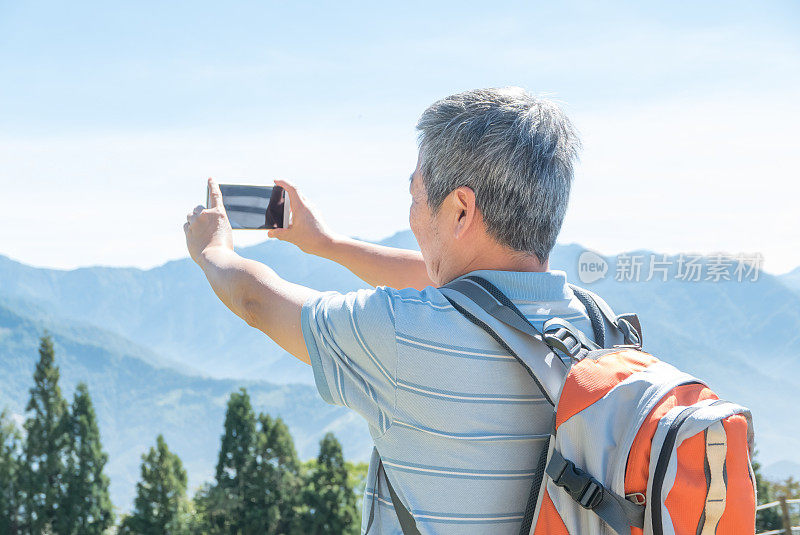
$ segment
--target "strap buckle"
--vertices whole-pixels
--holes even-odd
[[[579,361],[584,357],[587,352],[598,349],[601,347],[585,336],[585,334],[572,324],[562,318],[554,317],[544,323],[542,329],[542,339],[547,346],[552,350],[557,350],[562,352],[574,360]]]
[[[578,504],[587,509],[591,510],[598,506],[602,500],[604,493],[604,488],[601,483],[584,471],[579,468],[571,461],[564,459],[564,462],[560,470],[555,474],[548,473],[556,485],[564,489]]]
[[[577,358],[582,346],[581,342],[578,339],[571,331],[563,327],[559,327],[553,331],[548,331],[543,333],[543,341],[552,349],[558,349],[573,359]]]
[[[617,318],[617,325],[624,337],[624,345],[632,346],[640,349],[642,346],[641,328],[637,314],[620,314]]]

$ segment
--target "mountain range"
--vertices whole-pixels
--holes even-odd
[[[96,409],[103,446],[110,456],[105,472],[110,476],[112,501],[123,512],[132,505],[142,455],[155,441],[156,434],[163,433],[171,450],[180,455],[189,476],[189,485],[192,490],[213,477],[222,433],[226,404],[230,394],[243,386],[247,389],[255,410],[284,418],[291,430],[298,453],[303,460],[317,456],[320,439],[330,430],[342,441],[345,457],[356,460],[367,460],[373,446],[368,430],[360,416],[347,409],[326,404],[311,385],[293,383],[281,384],[249,379],[228,379],[205,376],[159,355],[128,338],[84,322],[65,318],[38,303],[16,297],[0,296],[0,409],[9,408],[20,429],[24,420],[34,366],[38,358],[39,337],[46,331],[53,336],[62,393],[70,402],[77,382],[87,382]]]
[[[114,502],[122,509],[129,508],[138,474],[139,457],[161,432],[185,462],[193,488],[211,477],[215,465],[227,396],[242,385],[248,389],[255,409],[285,417],[303,459],[316,455],[319,438],[330,429],[342,440],[346,457],[366,461],[372,445],[366,426],[355,413],[325,404],[316,393],[310,368],[286,353],[261,332],[249,327],[219,302],[198,267],[188,257],[151,269],[90,267],[67,271],[31,267],[0,256],[0,407],[8,406],[21,420],[37,352],[38,338],[45,328],[53,334],[64,392],[70,396],[77,381],[87,381],[96,406],[104,445],[111,457],[108,467]],[[756,280],[684,282],[676,277],[677,259],[670,256],[666,280],[626,281],[614,276],[619,257],[601,257],[610,266],[606,277],[584,286],[602,295],[617,312],[637,312],[643,325],[645,349],[706,381],[723,397],[753,409],[760,462],[768,466],[791,466],[800,450],[796,393],[800,387],[800,268],[780,277],[761,272]],[[264,262],[285,279],[321,290],[347,291],[370,287],[345,268],[329,260],[307,255],[290,243],[270,240],[238,251],[244,256]],[[578,282],[578,260],[587,249],[576,244],[557,246],[551,257],[551,268],[565,271],[570,281]],[[419,249],[411,231],[402,231],[377,243],[410,249]],[[635,251],[628,253],[647,260],[654,252]]]
[[[780,276],[780,280],[788,287],[796,292],[800,292],[800,267],[798,267],[793,270],[785,274]]]

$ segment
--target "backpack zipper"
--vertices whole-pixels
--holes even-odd
[[[673,450],[678,430],[681,426],[699,407],[692,406],[682,410],[672,423],[671,423],[660,451],[654,474],[653,481],[651,504],[651,515],[654,535],[663,535],[662,523],[661,498],[661,494],[663,482],[668,464]]]
[[[627,452],[626,455],[618,457],[613,464],[616,466],[614,473],[610,479],[611,489],[620,494],[624,494],[626,472],[629,459],[630,449],[634,440],[650,411],[673,389],[677,387],[692,384],[700,384],[706,386],[703,382],[693,377],[683,374],[676,379],[662,385],[658,392],[658,396],[654,398],[652,395],[648,396],[649,400],[645,406],[649,409],[628,427],[620,449]],[[640,405],[637,409],[637,413],[642,413],[642,408]]]

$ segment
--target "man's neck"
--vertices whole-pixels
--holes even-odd
[[[506,252],[495,255],[482,255],[473,259],[461,268],[457,269],[450,279],[452,280],[470,272],[478,270],[512,271],[519,272],[546,272],[549,268],[549,261],[541,262],[534,255],[528,255],[523,257]]]

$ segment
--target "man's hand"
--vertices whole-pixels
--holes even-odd
[[[187,214],[187,221],[184,225],[187,247],[191,258],[200,266],[205,252],[214,248],[219,247],[233,251],[232,229],[223,205],[222,197],[219,187],[213,179],[209,178],[208,182],[209,194],[209,205],[206,209],[202,206],[197,206],[192,213]]]
[[[285,350],[305,363],[310,363],[300,324],[301,310],[305,301],[320,293],[315,290],[283,280],[269,267],[259,262],[241,257],[233,251],[231,226],[225,212],[219,187],[213,180],[209,178],[209,208],[199,206],[187,216],[187,222],[184,226],[187,244],[191,257],[202,269],[216,295],[233,312],[252,326],[262,331]]]
[[[282,180],[275,180],[276,185],[283,187],[289,197],[291,212],[291,222],[289,228],[268,229],[268,236],[292,243],[299,247],[302,251],[332,260],[344,266],[367,283],[374,286],[383,285],[399,288],[413,287],[421,290],[428,286],[435,286],[434,282],[429,278],[424,260],[420,252],[379,245],[347,237],[332,231],[323,221],[316,208],[292,183]]]
[[[335,236],[333,232],[323,221],[316,208],[309,201],[293,184],[283,180],[274,180],[275,184],[282,187],[290,198],[291,222],[289,228],[268,229],[268,236],[292,243],[299,247],[303,252],[320,256],[325,256]]]

